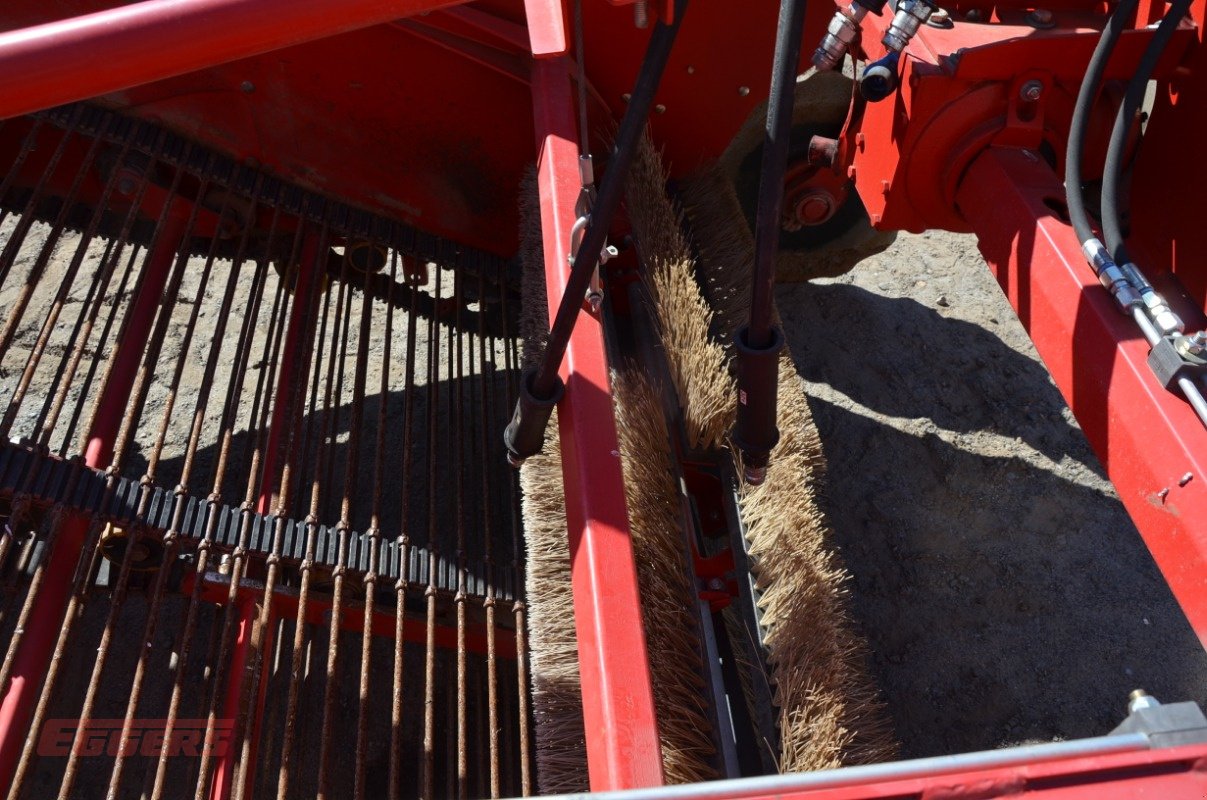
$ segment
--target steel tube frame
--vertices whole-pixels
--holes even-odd
[[[650,678],[602,327],[597,319],[583,311],[570,336],[561,372],[567,388],[558,408],[559,424],[590,786],[593,792],[662,785],[662,764]],[[564,56],[533,61],[533,106],[538,155],[537,167],[549,312],[553,318],[572,272],[566,258],[580,185],[575,109],[569,76],[569,61]],[[529,25],[541,24],[530,14]]]
[[[1207,773],[1203,769],[1207,743],[1153,749],[1146,734],[1132,733],[1005,749],[811,772],[662,787],[648,790],[605,793],[598,800],[871,800],[875,798],[1003,797],[1069,800],[1073,798],[1129,798],[1142,795],[1176,800],[1200,798],[1207,785]]]
[[[28,632],[18,647],[12,677],[0,704],[0,787],[10,785],[27,733],[26,729],[41,689],[41,680],[47,671],[71,591],[71,586],[90,522],[85,518],[73,515],[67,518],[47,564],[44,581],[26,627]],[[85,451],[85,465],[96,470],[108,468],[130,395],[169,275],[188,223],[187,201],[175,200],[143,268],[147,271],[138,295],[129,309],[130,323],[113,356],[114,362],[109,378],[102,390],[97,412]]]
[[[145,0],[134,4],[0,34],[0,119],[50,108],[322,38],[457,4],[466,0]]]
[[[1048,201],[1064,197],[1064,187],[1043,158],[1030,150],[993,147],[972,162],[957,192],[956,203],[978,234],[980,248],[1098,456],[1199,639],[1207,646],[1207,532],[1202,521],[1207,518],[1207,432],[1184,399],[1163,389],[1147,365],[1148,344],[1130,318],[1122,314],[1085,261],[1071,226],[1056,215]]]

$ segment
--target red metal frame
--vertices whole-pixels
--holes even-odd
[[[105,94],[294,45],[455,4],[465,0],[143,0],[134,4],[0,34],[0,118],[15,116]]]
[[[991,148],[971,165],[957,195],[958,205],[977,232],[982,251],[1103,464],[1200,640],[1207,643],[1207,432],[1186,402],[1159,386],[1146,362],[1148,347],[1128,317],[1123,316],[1087,266],[1071,227],[1057,216],[1049,201],[1063,197],[1063,186],[1050,167],[1030,150]]]
[[[589,774],[592,791],[601,791],[659,785],[664,781],[624,490],[603,331],[599,320],[583,310],[567,348],[562,374],[567,388],[558,412]],[[569,276],[570,231],[580,188],[574,105],[565,57],[554,57],[533,62],[533,107],[538,153],[537,169],[550,319],[554,316]]]

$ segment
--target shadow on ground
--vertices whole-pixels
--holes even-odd
[[[812,405],[830,467],[826,503],[839,548],[852,574],[852,611],[872,646],[874,674],[886,697],[907,758],[998,747],[1024,741],[1106,734],[1124,714],[1127,693],[1140,686],[1162,699],[1207,701],[1207,658],[1103,473],[1042,365],[1021,346],[1015,349],[985,327],[944,315],[913,299],[886,297],[858,286],[833,284],[780,287],[779,303],[799,371],[810,383]],[[1003,324],[1018,325],[1003,305]]]

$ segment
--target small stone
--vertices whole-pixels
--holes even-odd
[[[937,305],[944,307],[949,307],[950,303],[946,295],[941,293],[937,299]]]

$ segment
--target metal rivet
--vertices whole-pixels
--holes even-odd
[[[666,112],[666,106],[663,104],[658,104],[654,106],[654,111],[659,114],[662,114]]]
[[[627,103],[631,100],[631,94],[629,93],[625,93],[623,94],[622,95],[622,100]]]
[[[241,83],[240,88],[242,92],[247,93],[251,93],[255,91],[255,85],[250,81],[246,80]]]
[[[749,95],[750,91],[749,87],[745,86],[740,86],[738,89],[738,94],[744,97]]]
[[[685,68],[688,74],[693,74],[695,73],[695,69],[693,65],[689,65]]]

